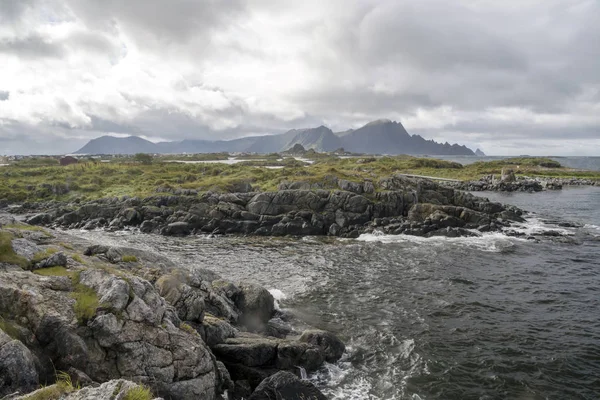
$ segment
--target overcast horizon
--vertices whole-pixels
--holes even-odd
[[[90,140],[105,135],[137,135],[156,142],[190,139],[227,140],[245,136],[281,133],[290,129],[326,126],[337,132],[383,118],[401,122],[408,132],[441,142],[459,143],[492,155],[600,155],[600,2],[595,0],[511,0],[500,3],[490,0],[426,1],[364,0],[349,2],[341,0],[296,2],[268,0],[191,1],[127,0],[0,0],[0,154],[67,153],[77,150]]]

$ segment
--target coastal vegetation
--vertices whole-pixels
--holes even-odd
[[[110,162],[102,163],[83,160],[77,164],[62,167],[56,163],[50,165],[46,159],[28,159],[0,168],[0,198],[10,202],[17,202],[51,200],[88,200],[126,195],[133,196],[146,196],[175,189],[189,189],[199,191],[233,192],[238,190],[240,184],[249,184],[257,191],[276,191],[279,184],[286,181],[303,181],[314,183],[326,181],[328,176],[355,182],[377,179],[399,173],[420,175],[460,180],[476,180],[491,174],[500,175],[503,169],[513,169],[517,176],[600,179],[600,172],[570,169],[551,159],[545,158],[525,157],[475,163],[463,166],[459,163],[432,158],[405,156],[376,157],[372,156],[341,158],[331,154],[307,153],[302,160],[273,154],[257,157],[243,157],[246,161],[236,164],[212,163],[179,163],[162,156],[149,162],[141,162],[139,156],[116,158]],[[223,159],[224,155],[220,153],[215,155],[202,155],[207,158]],[[309,158],[313,163],[304,162]]]

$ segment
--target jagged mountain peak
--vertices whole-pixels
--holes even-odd
[[[314,128],[294,129],[282,134],[250,137],[227,141],[193,140],[153,143],[142,138],[133,136],[124,138],[105,136],[92,140],[76,153],[83,154],[122,154],[149,153],[199,153],[222,152],[245,152],[268,153],[286,151],[298,143],[306,149],[313,149],[317,151],[333,151],[342,147],[347,151],[358,153],[381,154],[444,155],[475,155],[472,151],[464,146],[427,140],[418,135],[411,136],[401,123],[387,119],[380,119],[369,123],[357,129],[339,133],[335,133],[329,128],[323,125]]]

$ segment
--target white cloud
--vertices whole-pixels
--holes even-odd
[[[600,136],[600,4],[595,0],[462,1],[374,1],[232,1],[87,0],[4,0],[0,15],[0,139],[19,140],[13,135],[42,142],[56,136],[85,139],[107,133],[130,133],[168,139],[199,138],[222,138],[279,132],[285,129],[325,124],[341,131],[380,118],[400,119],[411,133],[419,133],[426,137],[483,146],[491,153],[524,152],[510,143],[536,143],[530,152],[569,148],[589,154],[600,154],[596,139]],[[578,147],[571,142],[575,138],[588,141],[589,146]]]

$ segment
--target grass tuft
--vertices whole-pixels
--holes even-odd
[[[95,316],[99,305],[98,295],[94,289],[79,283],[74,285],[74,292],[70,295],[76,301],[75,303],[74,310],[79,324],[84,325]]]
[[[62,398],[66,395],[80,389],[80,386],[74,386],[72,382],[71,378],[67,373],[63,372],[59,372],[57,375],[57,382],[53,385],[47,386],[40,389],[28,395],[21,398],[24,400],[58,400]]]
[[[150,389],[144,386],[138,385],[138,386],[128,391],[123,398],[123,400],[152,400],[154,397]]]
[[[125,255],[123,256],[122,257],[122,262],[131,263],[133,263],[138,262],[138,258],[136,256],[130,255]]]

